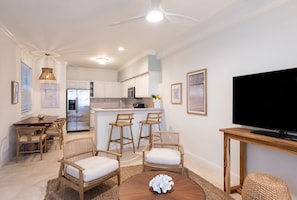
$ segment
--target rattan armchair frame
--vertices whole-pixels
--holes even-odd
[[[178,172],[182,174],[183,176],[184,172],[184,151],[183,146],[179,144],[179,134],[178,132],[168,131],[153,131],[152,136],[151,143],[145,146],[142,151],[143,155],[143,171],[150,170],[156,170],[169,171]],[[150,163],[146,161],[146,154],[153,148],[169,148],[178,150],[180,152],[181,160],[179,164],[177,165],[172,165],[158,164]],[[166,135],[170,138],[174,138],[176,139],[170,141],[170,140],[165,139],[164,135]]]
[[[108,151],[102,150],[95,150],[93,139],[90,137],[86,137],[84,138],[79,138],[71,140],[65,141],[63,143],[63,159],[59,160],[60,164],[59,177],[59,183],[57,189],[59,188],[61,183],[66,185],[79,192],[80,200],[84,200],[84,192],[89,190],[95,187],[105,181],[115,176],[117,176],[118,185],[120,185],[121,180],[120,175],[120,159],[121,155],[115,152]],[[101,177],[94,180],[88,182],[84,182],[83,178],[84,168],[76,164],[75,161],[85,158],[93,156],[100,156],[102,153],[106,155],[111,155],[111,157],[115,157],[118,163],[118,168],[115,170]],[[66,166],[71,166],[75,168],[79,171],[79,178],[76,178],[70,175],[66,172]]]

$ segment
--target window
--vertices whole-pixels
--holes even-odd
[[[30,67],[23,63],[21,63],[21,112],[22,114],[26,114],[32,111],[32,70]]]

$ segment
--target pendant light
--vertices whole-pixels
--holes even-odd
[[[42,72],[39,78],[40,81],[56,81],[56,79],[53,72],[53,68],[45,67],[46,68],[42,68]],[[45,56],[47,56],[47,66],[48,64],[48,58],[50,55],[49,53],[45,53]]]

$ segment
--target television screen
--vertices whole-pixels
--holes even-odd
[[[236,124],[268,129],[283,132],[297,132],[297,120],[295,116],[297,115],[297,68],[289,69],[241,76],[233,77],[233,123]]]

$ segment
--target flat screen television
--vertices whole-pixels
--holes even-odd
[[[233,77],[233,123],[235,124],[251,126],[251,127],[268,129],[268,131],[276,132],[277,134],[286,133],[297,133],[297,117],[296,119],[297,111],[297,68],[282,70]]]

